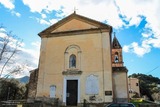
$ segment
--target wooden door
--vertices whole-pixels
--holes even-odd
[[[78,80],[67,80],[67,90],[66,95],[67,99],[66,97],[66,102],[67,106],[77,106],[78,92]]]

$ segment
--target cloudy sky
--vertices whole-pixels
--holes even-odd
[[[0,21],[1,25],[5,26],[5,31],[11,31],[19,37],[23,39],[23,45],[21,48],[23,54],[19,54],[17,58],[17,63],[21,63],[21,61],[26,62],[28,67],[26,71],[22,73],[24,75],[28,74],[28,70],[32,69],[37,68],[39,55],[40,38],[37,34],[46,28],[72,13],[76,10],[76,13],[102,22],[111,25],[114,29],[113,31],[115,32],[117,37],[123,48],[123,53],[124,65],[129,69],[128,75],[135,73],[143,73],[148,75],[152,75],[160,78],[160,56],[159,58],[160,52],[160,16],[159,12],[160,8],[160,0],[0,0]]]

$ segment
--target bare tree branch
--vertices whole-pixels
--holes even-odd
[[[6,66],[11,62],[12,62],[13,59],[14,61],[13,56],[18,52],[18,48],[21,46],[22,40],[17,37],[17,36],[12,34],[12,32],[7,33],[1,25],[0,28],[0,60],[2,68],[1,66],[0,71],[0,79],[2,75]],[[10,74],[9,72],[8,74]]]

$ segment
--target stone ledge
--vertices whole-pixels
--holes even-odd
[[[67,70],[62,72],[63,75],[81,75],[82,73],[82,71],[78,69],[67,69]]]
[[[128,72],[128,69],[124,66],[122,67],[112,67],[112,71],[115,72]]]

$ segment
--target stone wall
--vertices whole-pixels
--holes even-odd
[[[28,99],[35,99],[36,93],[37,83],[38,77],[38,73],[39,69],[37,69],[39,68],[35,69],[31,71],[30,72],[30,76],[28,88]]]

